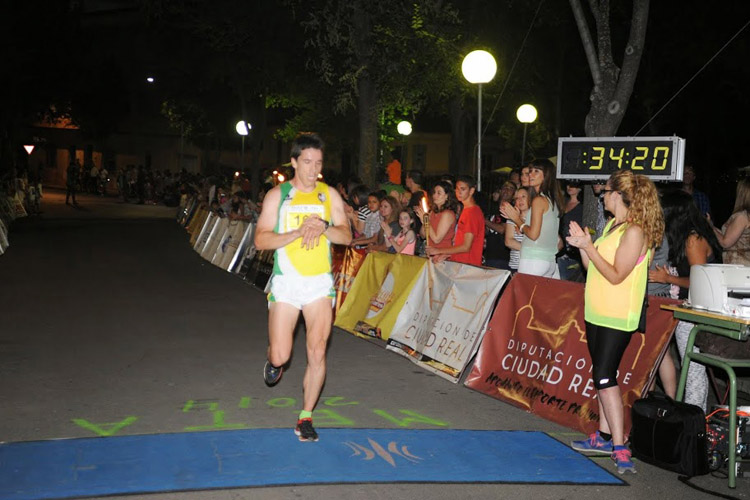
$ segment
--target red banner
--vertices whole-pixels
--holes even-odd
[[[524,409],[559,424],[588,433],[597,429],[599,418],[596,393],[591,376],[592,367],[586,343],[584,316],[584,289],[582,284],[521,274],[516,274],[502,295],[493,315],[471,371],[465,382],[466,386]],[[626,434],[630,428],[630,407],[642,394],[652,379],[676,324],[670,312],[661,310],[661,304],[677,303],[670,299],[649,297],[646,334],[635,333],[624,355],[618,374],[618,382],[623,394]]]

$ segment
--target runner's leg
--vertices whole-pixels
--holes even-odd
[[[303,306],[302,311],[306,327],[307,365],[303,381],[304,401],[303,410],[312,412],[319,398],[326,376],[326,355],[327,343],[330,335],[332,323],[332,298],[324,297]]]
[[[289,304],[281,302],[272,302],[269,308],[269,344],[267,354],[268,361],[275,367],[279,367],[287,363],[291,355],[293,343],[294,332],[299,315],[299,310],[295,307]]]

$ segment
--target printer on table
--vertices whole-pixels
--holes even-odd
[[[689,303],[692,307],[737,316],[750,317],[750,266],[746,266],[730,264],[704,264],[692,266],[690,272]]]

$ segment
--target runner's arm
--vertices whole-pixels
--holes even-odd
[[[284,233],[276,233],[274,230],[278,221],[278,209],[280,202],[280,190],[278,186],[267,193],[264,199],[261,212],[256,227],[254,239],[255,247],[259,250],[273,250],[281,248],[291,243],[302,236],[299,229]]]
[[[347,245],[351,244],[352,236],[348,220],[345,213],[344,203],[339,193],[334,189],[329,189],[331,200],[331,224],[328,229],[324,231],[328,239],[334,244]]]

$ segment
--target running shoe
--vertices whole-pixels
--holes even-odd
[[[300,441],[304,442],[306,441],[317,442],[319,438],[317,433],[314,428],[312,424],[312,419],[308,418],[298,420],[296,427],[294,431],[298,437]]]
[[[282,375],[283,371],[283,367],[275,367],[267,360],[264,366],[264,380],[266,385],[270,387],[276,385],[279,381]]]
[[[571,441],[571,448],[577,451],[587,453],[593,453],[606,455],[613,453],[613,445],[611,440],[605,440],[600,436],[599,431],[597,431],[584,440],[576,441]]]
[[[621,449],[612,451],[611,458],[615,463],[619,474],[625,474],[626,472],[635,473],[637,472],[635,468],[634,464],[631,458],[631,454],[630,450],[626,449]]]

